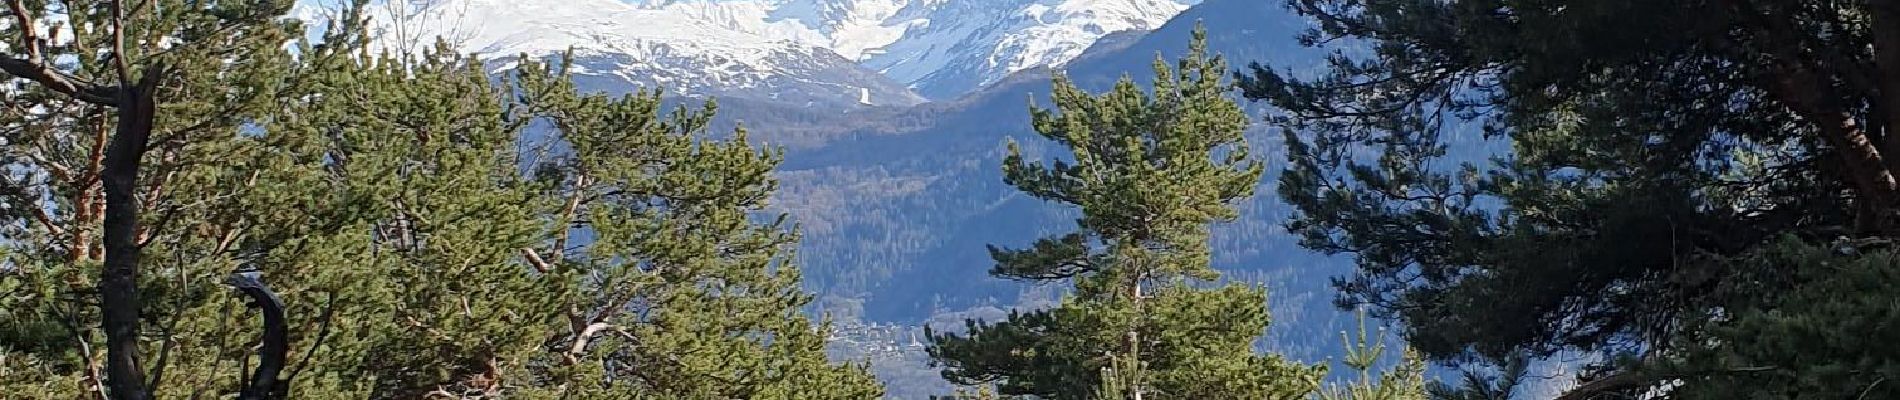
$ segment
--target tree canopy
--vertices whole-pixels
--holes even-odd
[[[774,188],[778,151],[753,147],[744,134],[714,135],[706,127],[715,107],[663,110],[658,92],[611,97],[578,93],[561,65],[527,62],[496,77],[479,61],[440,45],[400,58],[371,53],[359,1],[331,26],[320,45],[291,40],[298,24],[276,22],[289,2],[160,2],[132,13],[149,42],[204,40],[227,47],[156,54],[151,147],[139,162],[138,206],[136,302],[130,311],[98,298],[117,289],[94,278],[113,250],[101,234],[101,158],[110,158],[114,122],[137,116],[117,104],[96,104],[49,81],[8,69],[12,89],[0,93],[6,131],[3,264],[0,274],[0,393],[25,398],[137,398],[221,396],[238,391],[258,358],[256,318],[220,279],[233,270],[254,268],[281,297],[289,333],[285,367],[262,398],[423,398],[427,397],[863,399],[884,391],[861,365],[831,363],[822,352],[826,325],[801,314],[808,302],[789,252],[798,235],[782,218],[760,217]],[[11,2],[22,21],[76,21],[118,2]],[[130,375],[108,368],[113,313],[133,315]],[[79,24],[97,30],[45,50],[42,60],[89,53],[122,34],[102,24]],[[77,65],[37,64],[86,82],[104,72],[90,59]],[[235,18],[253,22],[240,30],[193,25]],[[8,43],[34,43],[19,25],[9,25]]]
[[[1293,0],[1288,5],[1318,24],[1305,38],[1308,45],[1355,44],[1368,50],[1337,52],[1327,73],[1305,78],[1259,64],[1240,75],[1248,97],[1266,100],[1285,112],[1274,121],[1285,129],[1291,165],[1279,182],[1281,196],[1299,210],[1287,226],[1315,251],[1353,255],[1357,271],[1337,281],[1341,305],[1368,305],[1405,323],[1407,340],[1438,361],[1500,360],[1519,352],[1539,357],[1573,349],[1601,355],[1601,373],[1588,374],[1578,396],[1611,389],[1642,389],[1670,379],[1687,379],[1675,395],[1750,390],[1753,396],[1816,388],[1810,369],[1848,359],[1816,360],[1807,355],[1847,343],[1821,339],[1810,347],[1756,348],[1732,334],[1843,311],[1890,315],[1891,290],[1843,290],[1806,307],[1840,307],[1798,317],[1774,302],[1808,296],[1835,273],[1809,270],[1883,259],[1893,251],[1880,244],[1897,235],[1894,173],[1900,163],[1900,10],[1888,1],[1837,1]],[[1886,393],[1884,366],[1834,366],[1845,370],[1832,387]],[[1839,339],[1869,335],[1895,340],[1890,330],[1851,332],[1830,328],[1812,333]],[[1892,360],[1896,354],[1873,346],[1859,349],[1876,360]],[[1848,249],[1852,257],[1824,256],[1823,248]],[[1492,155],[1478,150],[1491,144],[1508,145]],[[1763,376],[1803,377],[1785,382]]]
[[[1251,157],[1242,135],[1250,119],[1227,95],[1227,64],[1205,49],[1205,31],[1197,31],[1188,54],[1173,67],[1157,59],[1153,89],[1147,92],[1126,78],[1105,94],[1091,95],[1058,77],[1051,97],[1056,109],[1032,109],[1033,126],[1039,135],[1067,148],[1072,161],[1037,162],[1027,159],[1013,142],[1003,167],[1006,181],[1032,196],[1081,209],[1076,232],[1040,240],[1026,250],[991,247],[995,276],[1031,281],[1066,281],[1074,283],[1075,292],[1053,309],[1013,313],[1003,322],[968,321],[966,333],[933,334],[928,353],[945,367],[944,377],[961,384],[995,384],[1002,395],[1032,395],[1049,399],[1122,398],[1302,398],[1315,389],[1324,370],[1254,351],[1253,342],[1269,324],[1263,289],[1240,283],[1215,284],[1219,274],[1209,264],[1208,225],[1236,217],[1234,203],[1251,195],[1263,166]]]

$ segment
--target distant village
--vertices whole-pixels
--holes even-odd
[[[862,323],[855,319],[848,318],[835,321],[826,339],[826,353],[833,361],[868,362],[870,371],[886,384],[888,399],[924,399],[930,396],[950,393],[956,389],[939,376],[939,368],[932,366],[925,348],[926,336],[923,326],[885,323]]]

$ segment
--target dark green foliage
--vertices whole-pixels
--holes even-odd
[[[586,365],[561,379],[572,383],[546,394],[622,398],[635,395],[662,398],[859,399],[879,397],[884,391],[860,365],[831,365],[824,356],[823,343],[829,324],[812,322],[799,311],[812,300],[799,286],[799,275],[789,253],[797,238],[780,217],[762,224],[753,220],[777,185],[771,174],[779,159],[778,151],[753,149],[742,129],[727,140],[709,140],[707,130],[715,105],[660,114],[661,94],[643,92],[618,98],[578,94],[564,71],[550,76],[544,66],[528,65],[516,72],[513,88],[526,108],[555,128],[547,144],[563,144],[568,154],[533,159],[536,180],[548,184],[546,197],[560,200],[553,214],[554,240],[544,249],[552,268],[577,272],[579,292],[565,317],[573,332],[596,331],[565,339],[566,362]],[[589,234],[593,240],[575,251],[566,246],[570,235]]]
[[[144,399],[178,378],[178,370],[160,367],[183,355],[172,349],[183,340],[172,325],[154,324],[155,315],[180,314],[205,303],[222,273],[210,276],[211,285],[180,282],[179,271],[204,267],[210,260],[155,262],[154,254],[183,252],[185,247],[158,239],[168,233],[159,221],[192,211],[196,201],[171,196],[185,176],[216,167],[181,159],[229,138],[246,123],[269,111],[272,102],[288,85],[284,44],[297,35],[299,24],[275,19],[290,7],[291,1],[208,2],[157,0],[132,4],[114,1],[19,1],[8,1],[0,36],[0,63],[6,88],[0,95],[0,188],[0,237],[6,259],[0,263],[0,305],[19,326],[0,342],[11,342],[16,333],[24,346],[9,346],[0,380],[0,392],[33,396],[84,393],[119,399]],[[168,289],[151,288],[153,280],[179,283]]]
[[[1341,306],[1364,305],[1405,322],[1407,339],[1429,357],[1443,362],[1542,356],[1568,350],[1625,355],[1636,364],[1672,362],[1706,351],[1686,344],[1715,333],[1705,321],[1748,315],[1766,293],[1790,293],[1800,287],[1772,284],[1740,297],[1718,290],[1771,268],[1748,259],[1786,234],[1817,244],[1839,236],[1890,237],[1896,232],[1893,176],[1900,157],[1900,85],[1900,17],[1883,2],[1765,1],[1566,1],[1292,0],[1290,6],[1319,22],[1308,42],[1364,40],[1370,52],[1336,56],[1329,72],[1307,80],[1261,66],[1241,75],[1247,94],[1282,108],[1291,165],[1280,181],[1280,195],[1299,210],[1287,226],[1312,250],[1354,256],[1358,270],[1338,282]],[[1612,361],[1586,390],[1642,388],[1661,378],[1615,373],[1633,364]],[[1841,386],[1865,386],[1883,377],[1864,370]],[[1760,348],[1792,361],[1808,348]],[[1829,336],[1860,335],[1827,325]],[[1766,380],[1739,380],[1775,392]],[[1707,366],[1710,372],[1758,365]]]
[[[959,335],[939,335],[933,332],[928,350],[933,359],[946,368],[943,376],[954,383],[969,385],[996,382],[1000,393],[1008,395],[1034,394],[1053,398],[1086,396],[1087,392],[1063,391],[1093,389],[1101,369],[1107,365],[1107,360],[1083,355],[1101,354],[1116,337],[1116,331],[1085,337],[1071,332],[1104,330],[1097,321],[1088,320],[1085,311],[1066,304],[1049,310],[1010,313],[1010,317],[1000,322],[966,321],[966,333]]]
[[[1211,223],[1236,218],[1234,203],[1249,196],[1262,171],[1241,137],[1249,118],[1226,97],[1225,63],[1206,53],[1204,35],[1198,31],[1190,52],[1175,69],[1156,61],[1154,89],[1146,93],[1127,78],[1106,94],[1091,95],[1058,77],[1052,97],[1056,110],[1032,109],[1035,132],[1067,149],[1072,159],[1045,164],[1029,161],[1014,142],[1004,165],[1005,181],[1031,196],[1079,208],[1078,232],[1039,241],[1029,250],[992,249],[995,275],[1024,280],[1072,280],[1077,290],[1056,308],[1012,314],[1006,321],[970,321],[961,334],[933,334],[929,353],[947,368],[943,375],[957,384],[996,384],[1000,394],[1060,399],[1094,398],[1103,390],[1132,398],[1299,398],[1316,388],[1319,371],[1254,351],[1252,344],[1268,323],[1263,289],[1238,284],[1202,289],[1219,274],[1209,267],[1208,228]],[[1104,388],[1103,375],[1114,376]]]
[[[1441,400],[1510,400],[1526,379],[1530,360],[1526,357],[1516,356],[1493,362],[1495,369],[1472,367],[1460,371],[1456,378],[1431,382],[1426,385],[1431,398]]]
[[[1675,392],[1685,399],[1893,398],[1900,395],[1900,387],[1889,386],[1900,373],[1900,294],[1892,290],[1900,281],[1900,254],[1890,242],[1844,242],[1826,246],[1811,245],[1791,238],[1774,242],[1759,251],[1733,261],[1733,266],[1749,276],[1720,284],[1714,295],[1734,298],[1733,315],[1698,321],[1696,334],[1678,338],[1681,357],[1638,368],[1653,375],[1690,377]]]

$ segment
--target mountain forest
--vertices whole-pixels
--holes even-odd
[[[1900,0],[0,0],[0,346],[0,399],[740,399],[1353,400],[1900,399]]]

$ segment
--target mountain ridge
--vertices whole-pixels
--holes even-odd
[[[1309,25],[1274,2],[1254,0],[1205,0],[1150,32],[1104,36],[1086,53],[1057,68],[1028,68],[954,100],[941,100],[909,108],[904,113],[928,117],[925,124],[901,130],[859,129],[837,134],[821,145],[790,150],[780,167],[781,191],[774,199],[775,211],[791,215],[804,231],[799,256],[807,286],[820,294],[821,312],[844,324],[920,326],[955,330],[966,317],[995,321],[1014,308],[1032,308],[1056,299],[1054,287],[990,277],[988,245],[1020,248],[1039,238],[1074,229],[1077,212],[1027,196],[1004,182],[1001,169],[1007,141],[1014,140],[1031,160],[1065,157],[1066,150],[1035,134],[1030,125],[1029,104],[1048,106],[1052,78],[1060,73],[1087,91],[1099,93],[1125,77],[1144,88],[1153,76],[1152,67],[1158,60],[1168,64],[1186,52],[1195,26],[1206,26],[1209,49],[1237,69],[1256,61],[1295,71],[1320,71],[1329,51],[1302,47],[1295,38]],[[1258,122],[1246,133],[1255,157],[1267,163],[1268,175],[1255,189],[1255,197],[1237,204],[1241,218],[1212,227],[1213,263],[1225,280],[1267,285],[1272,320],[1260,347],[1297,360],[1316,363],[1338,355],[1338,332],[1351,327],[1352,315],[1334,308],[1330,278],[1350,270],[1345,260],[1309,252],[1280,226],[1292,210],[1273,195],[1284,153],[1274,126]],[[890,341],[896,350],[871,354],[873,370],[893,388],[893,398],[919,398],[946,391],[922,352],[904,350],[904,341]],[[840,359],[856,359],[867,352],[848,348],[839,350]],[[1242,102],[1253,116],[1264,117],[1265,106]]]
[[[904,106],[959,97],[1025,69],[1064,64],[1110,33],[1154,29],[1198,0],[646,0],[428,0],[421,3],[392,1],[370,6],[373,33],[391,39],[377,45],[418,47],[439,37],[461,51],[492,59],[522,55],[546,59],[573,48],[578,72],[599,82],[592,90],[627,91],[637,87],[662,89],[686,97],[746,97],[797,106],[842,109],[866,106]],[[295,14],[307,20],[322,19],[307,2]],[[500,69],[512,64],[492,63]]]

